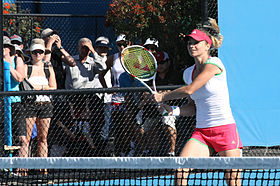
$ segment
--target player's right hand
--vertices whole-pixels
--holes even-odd
[[[161,103],[163,99],[163,94],[161,93],[155,93],[153,96],[156,102]]]

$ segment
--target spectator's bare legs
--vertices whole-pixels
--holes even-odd
[[[27,136],[21,136],[19,137],[21,141],[22,146],[19,152],[19,156],[22,157],[28,157],[29,151],[29,145],[31,137],[32,132],[36,119],[35,117],[33,118],[26,118],[26,124],[27,132]],[[17,169],[17,170],[20,175],[27,176],[27,173],[25,169]]]
[[[171,156],[171,154],[175,155],[175,151],[176,143],[177,133],[176,129],[173,128],[169,126],[165,125],[164,128],[165,126],[165,131],[167,138],[169,148],[169,152],[168,152]]]
[[[19,136],[19,137],[21,144],[21,148],[19,150],[19,157],[28,157],[28,149],[27,136]]]
[[[47,138],[50,125],[51,118],[44,118],[40,119],[39,117],[37,124],[37,132],[38,144],[37,149],[38,147],[38,153],[39,157],[47,157],[48,155],[48,149]],[[44,170],[40,169],[40,171],[44,171],[41,173],[47,174],[47,169]]]
[[[26,118],[27,132],[27,137],[26,135],[27,141],[26,139],[26,144],[25,148],[27,149],[24,150],[28,155],[29,153],[28,154],[29,150],[29,146],[30,142],[33,129],[36,119],[36,117],[32,117],[34,118]]]
[[[93,141],[92,136],[88,133],[86,134],[85,135],[86,140],[92,149],[96,149],[96,148]]]
[[[50,123],[51,119],[49,118],[38,119],[37,129],[38,139],[38,153],[39,157],[47,157],[48,155],[48,147],[47,140],[48,132],[50,125]]]

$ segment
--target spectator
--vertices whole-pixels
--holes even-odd
[[[157,39],[155,38],[148,38],[145,42],[143,46],[147,49],[152,53],[154,54],[158,51],[159,47],[159,43]]]
[[[26,58],[25,58],[22,50],[18,45],[14,45],[15,49],[15,56],[20,57],[24,62]]]
[[[50,97],[45,95],[37,95],[35,101],[26,101],[26,112],[27,134],[27,148],[29,143],[35,121],[37,126],[38,150],[38,155],[41,157],[48,157],[48,145],[47,140],[48,132],[50,125],[51,118],[53,115],[53,108]],[[29,64],[25,64],[25,76],[28,81],[32,84],[35,90],[52,90],[56,89],[56,82],[54,70],[50,63],[43,61],[44,56],[45,48],[44,40],[37,38],[31,41],[30,51],[32,60]]]
[[[67,65],[68,65],[72,67],[76,66],[75,61],[71,55],[63,48],[61,39],[58,34],[58,32],[49,28],[43,30],[41,34],[41,38],[45,41],[45,46],[46,50],[44,58],[44,61],[50,61],[52,65],[55,72],[55,76],[57,81],[57,89],[64,89],[65,87],[65,72],[63,68],[63,62]]]
[[[119,52],[116,53],[108,57],[106,64],[107,68],[103,71],[101,73],[99,76],[99,79],[103,87],[104,88],[108,88],[108,79],[106,82],[104,76],[109,73],[109,72],[113,74],[113,78],[112,83],[113,81],[113,87],[120,87],[119,78],[120,75],[125,72],[121,64],[121,52],[129,43],[129,42],[124,34],[121,34],[117,37],[116,42]],[[117,93],[116,93],[112,95],[112,100],[110,108],[113,112],[114,113],[117,113],[118,109],[122,108],[122,103],[123,105],[124,98],[121,94]],[[108,139],[109,133],[111,126],[110,126],[112,122],[106,123],[105,121],[105,125],[102,127],[101,134],[104,139]],[[115,120],[116,116],[115,117],[113,113],[113,117],[112,119]]]
[[[106,139],[109,135],[110,131],[110,138],[114,143],[114,155],[119,156],[130,156],[134,155],[135,149],[135,145],[136,137],[134,139],[135,133],[139,133],[140,128],[137,132],[137,128],[135,119],[135,115],[131,115],[133,110],[128,111],[130,106],[125,107],[125,97],[120,93],[114,93],[112,96],[112,100],[110,108],[112,117],[112,121],[113,125],[111,132],[110,130],[111,126],[105,124],[102,129],[102,136]],[[104,79],[104,74],[111,70],[113,75],[113,87],[121,87],[120,76],[124,75],[125,79],[127,78],[132,81],[135,81],[129,77],[124,70],[121,64],[121,53],[124,48],[131,44],[127,39],[124,34],[121,34],[116,38],[116,42],[119,52],[116,53],[108,57],[108,60],[106,61],[107,69],[100,74],[100,81],[104,88],[108,87]],[[122,80],[122,86],[132,86],[132,83],[124,84],[126,80]],[[126,97],[126,101],[130,100],[131,97],[128,94]],[[124,117],[129,115],[133,118]],[[126,134],[126,136],[123,135]]]
[[[45,42],[45,46],[46,50],[44,58],[44,61],[50,61],[55,73],[55,75],[57,82],[57,89],[65,89],[65,81],[66,75],[64,67],[64,63],[65,64],[72,67],[76,65],[74,60],[72,56],[63,48],[61,39],[57,31],[50,28],[45,28],[41,33],[41,37]],[[57,125],[56,124],[57,122],[61,122],[65,124],[66,120],[63,118],[67,117],[63,108],[68,108],[69,105],[68,105],[64,95],[54,95],[52,100],[52,104],[54,105],[53,113],[52,122],[50,129],[50,137],[55,136],[55,133],[57,129]],[[56,140],[52,140],[53,143]],[[50,145],[52,146],[52,142]]]
[[[116,143],[121,145],[115,149],[120,152],[122,156],[134,156],[140,153],[144,146],[143,141],[143,137],[144,131],[142,127],[142,117],[139,102],[141,98],[142,93],[125,93],[124,96],[124,102],[123,104],[124,112],[117,117],[122,118],[119,122],[122,125],[118,125],[119,129],[116,133],[119,142]],[[122,73],[119,78],[120,87],[143,87],[142,83],[137,80],[131,76],[127,73]]]
[[[91,40],[87,38],[83,38],[79,40],[78,45],[78,51],[79,55],[73,57],[77,63],[75,67],[66,66],[66,83],[65,85],[66,89],[75,89],[96,88],[99,84],[98,74],[103,70],[107,68],[105,62],[107,58],[107,53],[109,49],[109,40],[105,37],[100,37],[96,40],[94,48],[91,41]],[[98,127],[102,122],[95,119],[102,118],[103,114],[102,110],[104,107],[104,103],[102,99],[96,95],[94,95],[90,98],[91,99],[87,98],[83,100],[75,101],[72,105],[72,110],[74,119],[76,123],[73,127],[77,127],[79,123],[79,127],[83,129],[86,140],[92,149],[95,148],[94,143],[91,136],[91,132],[97,132],[96,128],[93,131],[92,127]],[[93,57],[89,57],[91,53]],[[92,122],[94,119],[95,123]],[[91,105],[88,104],[95,103]]]
[[[98,41],[99,40],[97,40],[95,48],[94,49],[91,40],[87,38],[83,38],[79,40],[78,47],[78,51],[79,55],[74,56],[76,66],[72,67],[70,66],[66,66],[66,80],[65,85],[66,89],[75,89],[94,88],[96,82],[94,77],[107,67],[106,66],[104,56],[106,56],[109,48],[109,42],[107,38],[103,37]],[[88,56],[92,53],[93,53],[93,57]],[[100,43],[103,42],[105,43]]]
[[[22,51],[24,48],[23,41],[21,37],[18,35],[13,35],[9,38],[11,39],[11,43],[14,45],[18,45],[21,49]]]
[[[11,41],[11,42],[14,46],[15,44],[17,54],[19,52],[22,54],[18,55],[18,56],[22,58],[25,63],[29,61],[30,61],[30,56],[26,55],[24,52],[24,44],[22,38],[18,35],[13,35],[10,37]]]
[[[10,40],[7,36],[3,36],[3,51],[4,63],[9,63],[10,65],[11,83],[11,91],[19,91],[20,89],[20,82],[22,82],[24,78],[24,64],[22,59],[14,55],[15,51],[15,47],[12,44]],[[21,147],[19,151],[19,157],[27,157],[26,144],[27,144],[26,131],[26,125],[23,106],[21,102],[21,97],[19,96],[11,96],[12,118],[12,130],[14,135],[12,136],[16,136],[18,137],[21,144]]]
[[[158,112],[158,115],[153,113],[157,113],[157,105],[150,105],[150,107],[147,107],[147,103],[151,103],[153,101],[143,95],[143,99],[145,100],[145,107],[143,108],[144,112],[144,121],[145,119],[144,125],[148,130],[145,136],[148,136],[147,143],[144,144],[152,143],[151,148],[147,148],[156,152],[153,153],[158,153],[169,156],[175,156],[175,150],[177,133],[175,124],[176,118],[175,116],[161,116]],[[170,85],[180,85],[184,84],[183,79],[179,77],[177,73],[175,73],[172,64],[171,60],[166,52],[158,52],[154,55],[157,61],[158,68],[157,66],[157,73],[155,81],[157,86]],[[164,135],[168,145],[168,153],[162,152],[156,151],[157,148],[161,146],[159,141],[161,135],[160,131],[163,131],[163,135]],[[151,80],[148,84],[152,86]],[[154,108],[154,111],[150,110]],[[163,126],[159,126],[160,123]],[[160,127],[162,130],[159,130]],[[155,154],[158,155],[160,154]]]

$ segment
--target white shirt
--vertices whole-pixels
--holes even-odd
[[[76,66],[72,67],[66,65],[65,67],[66,73],[65,88],[68,89],[74,89],[95,88],[99,88],[99,84],[98,73],[103,70],[107,68],[105,63],[106,59],[104,60],[95,52],[92,58],[88,56],[84,62],[85,63],[81,63],[81,62],[78,55],[74,56],[73,57],[76,62]]]
[[[40,76],[31,76],[28,80],[31,84],[35,85],[39,85],[41,86],[45,85],[49,85],[48,79],[46,77]],[[51,101],[49,96],[45,95],[36,95],[36,102],[49,102]]]
[[[210,57],[204,64],[211,64],[215,65],[223,71],[219,74],[217,74],[213,77],[203,86],[195,92],[189,97],[194,100],[196,107],[196,128],[205,128],[235,123],[231,110],[230,106],[228,89],[226,75],[226,70],[223,64],[219,58],[215,57]],[[195,65],[193,65],[185,70],[183,76],[184,81],[188,85],[192,83],[192,78]]]
[[[112,70],[113,72],[114,82],[113,86],[115,87],[119,87],[120,86],[119,79],[120,75],[125,72],[125,71],[122,66],[121,63],[119,55],[119,53],[115,53],[117,54],[114,54],[113,59],[113,65]]]
[[[115,53],[113,57],[113,67],[112,65],[113,78],[114,82],[113,87],[120,87],[120,85],[119,78],[122,73],[126,73],[121,64],[120,54],[119,53]],[[124,102],[124,96],[120,93],[115,93],[117,94],[113,94],[112,98],[112,102]]]

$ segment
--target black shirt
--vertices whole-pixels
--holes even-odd
[[[63,55],[61,51],[59,49],[55,49],[51,54],[51,63],[53,67],[55,74],[57,85],[57,89],[65,89],[65,70],[63,68],[62,55]]]

